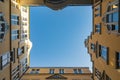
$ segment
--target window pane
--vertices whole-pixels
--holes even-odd
[[[7,63],[7,59],[6,59],[2,61],[2,66],[5,66]]]
[[[101,33],[101,26],[102,25],[99,24],[95,25],[96,29],[97,34],[98,33]]]
[[[102,59],[103,57],[106,61],[107,59],[107,48],[103,46],[101,46],[101,53]]]
[[[11,19],[12,25],[19,25],[19,16],[15,15],[11,15]]]
[[[7,59],[7,54],[6,54],[2,56],[2,60]]]
[[[118,9],[118,4],[113,4],[112,7],[113,10]]]
[[[113,13],[113,22],[118,22],[118,12],[114,12],[116,13]]]
[[[77,72],[82,73],[82,70],[80,69],[77,70],[79,71]]]
[[[74,69],[74,73],[77,74],[77,69]]]
[[[108,14],[107,17],[107,22],[112,22],[112,14]]]
[[[118,25],[115,25],[115,30],[117,30],[118,32],[119,28]]]
[[[117,61],[116,66],[118,68],[120,68],[120,52],[117,52],[116,55],[116,63]]]

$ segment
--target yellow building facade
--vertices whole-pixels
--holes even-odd
[[[32,70],[36,70],[37,68],[29,68],[30,61],[29,58],[30,54],[30,50],[32,46],[32,44],[30,40],[30,34],[29,15],[29,6],[46,6],[54,10],[58,10],[62,9],[67,6],[92,6],[93,16],[93,29],[90,36],[85,40],[85,45],[87,48],[91,58],[91,60],[93,63],[93,74],[92,76],[93,80],[120,80],[120,41],[120,36],[119,38],[120,32],[120,5],[119,7],[120,1],[118,0],[0,0],[0,80],[18,80],[22,79],[27,80],[28,76],[32,78],[35,80],[40,80],[38,79],[34,79],[36,77],[41,78],[41,75],[46,76],[42,79],[45,79],[50,80],[52,76],[53,78],[57,76],[63,78],[64,80],[68,79],[69,80],[79,80],[74,77],[76,76],[80,77],[80,80],[87,80],[85,79],[87,78],[82,78],[82,74],[76,75],[73,74],[73,68],[70,68],[70,74],[63,74],[65,75],[58,74],[60,68],[55,68],[56,73],[52,75],[48,73],[49,68],[44,68],[48,71],[42,72],[41,74],[31,74],[30,71]],[[38,68],[38,70],[42,70],[44,71],[44,69]],[[89,76],[90,78],[91,72],[90,75],[83,75],[85,76]],[[67,72],[67,68],[65,68],[66,73]],[[64,70],[64,66],[62,69]],[[43,73],[48,72],[45,74]],[[23,78],[20,77],[24,76],[23,77]]]
[[[21,80],[92,80],[91,77],[91,73],[88,67],[33,67],[29,68],[22,78]]]
[[[19,0],[0,0],[0,80],[19,80],[20,78],[27,69],[29,66],[29,55],[32,44],[30,41],[29,30],[29,7],[27,6],[21,6]]]
[[[85,44],[91,57],[91,61],[93,62],[93,79],[96,80],[120,80],[120,41],[120,22],[120,5],[119,7],[120,1],[118,0],[95,0],[93,6],[93,31],[92,31],[90,36],[85,40]]]

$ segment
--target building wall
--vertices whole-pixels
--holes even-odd
[[[9,18],[10,11],[9,13],[10,10],[9,5],[10,7],[9,2],[9,0],[4,0],[4,2],[0,1],[0,80],[5,79],[9,80],[10,76],[10,60],[9,62],[10,56],[6,56],[9,58],[4,57],[7,55],[10,55],[10,16]],[[4,7],[5,6],[7,7]]]
[[[17,36],[17,39],[12,38],[14,39],[11,41],[12,45],[13,52],[15,56],[13,57],[14,59],[15,60],[11,62],[12,67],[11,71],[12,70],[11,72],[16,72],[10,76],[12,76],[12,80],[15,80],[20,78],[27,69],[29,66],[29,56],[30,50],[29,50],[31,47],[31,43],[29,37],[30,39],[29,32],[29,26],[30,28],[29,23],[29,7],[27,6],[21,6],[19,0],[12,0],[11,3],[12,4],[14,5],[11,5],[11,15],[13,15],[17,16],[18,23],[14,25],[13,23],[12,28],[12,30],[17,30]],[[17,70],[15,71],[17,72],[14,71],[17,67],[19,69]],[[12,36],[16,35],[16,34],[12,34],[11,36]]]
[[[48,80],[46,78],[52,75],[58,74],[63,76],[67,78],[67,80],[91,80],[91,73],[88,67],[45,67],[39,68],[41,67],[36,68],[32,67],[34,68],[29,68],[22,78],[21,80]],[[50,73],[50,69],[54,69],[54,73]],[[64,73],[60,73],[60,69],[63,69],[64,71]],[[74,68],[75,69],[77,70],[77,73],[74,72]],[[81,70],[80,73],[78,70]],[[58,80],[60,79],[56,79],[54,80]]]
[[[92,5],[93,0],[55,0],[57,1],[53,0],[21,0],[20,3],[22,5],[36,6],[46,6],[54,10],[58,10],[62,9],[67,6],[70,5],[70,6],[74,6],[87,5]]]
[[[120,78],[120,72],[119,68],[116,68],[116,60],[117,62],[116,52],[120,52],[120,42],[119,44],[120,39],[119,34],[120,36],[119,29],[119,25],[120,27],[119,22],[120,24],[119,20],[115,21],[108,22],[106,21],[111,19],[106,16],[110,13],[114,13],[116,10],[119,15],[118,7],[118,9],[111,10],[111,11],[112,12],[108,11],[108,7],[114,3],[114,4],[117,3],[118,5],[119,1],[120,0],[94,0],[93,11],[93,30],[91,34],[86,41],[85,44],[86,45],[88,49],[88,53],[90,54],[92,62],[93,62],[93,76],[94,80],[103,80],[101,79],[108,80],[119,80]],[[105,50],[102,50],[100,46],[103,46],[107,48],[105,49],[104,47]],[[116,19],[119,19],[119,16],[116,16]],[[114,28],[115,26],[113,25],[118,25],[118,27]],[[113,26],[111,27],[113,28],[109,29],[110,27],[109,25]],[[100,24],[100,30],[98,25],[98,24]],[[100,13],[100,15],[96,15],[99,13]],[[105,51],[106,49],[107,51]]]
[[[44,68],[40,70],[44,72],[40,74],[32,74],[28,72],[33,68],[26,69],[28,68],[30,63],[29,60],[29,55],[32,44],[29,39],[30,38],[29,23],[29,9],[28,5],[32,6],[39,5],[44,5],[49,7],[52,9],[56,10],[64,8],[67,5],[92,5],[93,9],[93,31],[92,31],[90,36],[85,40],[85,44],[91,57],[91,61],[93,62],[93,79],[96,80],[116,80],[120,79],[120,61],[120,42],[119,44],[120,39],[119,34],[120,36],[120,16],[119,11],[120,13],[120,6],[118,5],[119,1],[120,0],[87,0],[89,1],[81,0],[70,0],[56,4],[56,2],[52,2],[49,0],[44,1],[42,0],[14,0],[0,0],[0,80],[18,80],[24,73],[27,69],[27,72],[22,79],[25,80],[29,80],[30,77],[37,80],[36,77],[40,78],[44,80],[47,76],[48,77],[52,75],[48,73],[49,69]],[[63,75],[68,78],[70,80],[74,80],[75,77],[86,78],[88,78],[86,76],[90,77],[91,73],[77,74],[73,74],[73,68],[65,68],[66,74]],[[60,68],[55,68],[55,73],[58,73],[58,69]],[[114,17],[115,17],[115,19],[111,19]],[[90,70],[86,69],[84,69],[88,71]],[[113,5],[116,4],[117,2],[117,5]],[[118,7],[119,7],[119,8],[115,8]],[[112,17],[111,16],[112,13]]]
[[[27,6],[21,6],[19,0],[0,0],[0,80],[19,80],[20,78],[27,69],[29,66],[29,55],[32,44],[29,38],[30,38],[29,33],[30,33],[29,28],[29,7]],[[24,21],[24,25],[23,23]],[[26,16],[23,16],[24,15]]]

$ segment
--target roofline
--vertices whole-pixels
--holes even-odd
[[[64,67],[60,66],[62,67],[28,67],[31,68],[85,68],[89,69],[89,67]]]
[[[27,75],[38,75],[36,76],[41,75],[51,75],[58,74],[60,73],[49,74],[51,73],[43,73],[35,74],[25,73],[24,76]],[[83,73],[79,74],[69,73],[60,74],[62,75],[74,75],[72,74],[77,75],[90,75],[94,74],[90,72],[88,73]]]

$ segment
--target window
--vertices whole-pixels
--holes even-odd
[[[117,31],[117,33],[119,29],[118,25],[113,24],[111,25],[107,25],[108,32],[109,31]]]
[[[20,48],[18,48],[18,55],[20,55],[25,52],[25,47],[24,46]]]
[[[2,66],[4,66],[10,62],[10,53],[7,53],[3,55],[2,58]]]
[[[107,17],[107,22],[112,22],[112,14],[108,14]]]
[[[50,73],[49,71],[50,74],[54,74],[54,69],[50,69]]]
[[[113,15],[113,19],[112,17],[113,22],[118,22],[118,12],[114,12]]]
[[[0,34],[0,40],[1,42],[4,36],[4,34]]]
[[[95,17],[97,17],[101,15],[101,5],[97,5],[99,6],[95,7]]]
[[[78,69],[78,73],[80,74],[83,73],[81,69]]]
[[[74,74],[79,74],[83,73],[81,69],[74,69]]]
[[[19,39],[19,30],[12,30],[12,37],[11,35],[12,39],[13,40]]]
[[[95,44],[93,43],[91,43],[91,50],[94,51],[95,51]]]
[[[107,12],[115,11],[118,10],[118,2],[112,2],[114,3],[110,3],[107,9]]]
[[[0,13],[0,21],[4,21],[3,15],[4,14]]]
[[[74,74],[77,74],[77,69],[74,69]]]
[[[12,14],[11,17],[11,21],[12,23],[10,24],[15,25],[19,25],[19,16],[15,15]]]
[[[107,26],[106,25],[108,32],[112,33],[116,33],[114,34],[119,33],[120,33],[120,29],[118,25],[119,23],[118,24],[119,20],[119,14],[118,10],[119,12],[118,7],[118,1],[116,0],[115,1],[108,4],[107,10],[104,17],[103,16],[103,21]]]
[[[32,74],[35,73],[35,69],[32,69],[30,73]]]
[[[0,69],[1,69],[7,65],[10,61],[10,53],[8,52],[4,54],[0,57]]]
[[[118,3],[112,5],[112,10],[114,10],[118,9]]]
[[[30,73],[33,74],[39,74],[40,73],[40,69],[32,69]]]
[[[0,0],[0,2],[4,2],[4,0]]]
[[[23,21],[27,21],[27,18],[25,17],[22,18]]]
[[[11,61],[15,62],[15,48],[13,48],[13,51],[11,53]]]
[[[64,74],[64,69],[59,69],[59,73],[61,74]]]
[[[108,61],[108,48],[104,46],[99,45],[100,53],[99,55],[106,61]]]
[[[5,33],[7,29],[6,22],[5,23],[3,15],[4,14],[0,13],[0,41],[2,41],[4,37]]]
[[[107,23],[116,22],[118,22],[118,17],[119,19],[118,14],[118,12],[114,12],[110,14],[107,14]]]
[[[0,26],[0,31],[3,32],[5,31],[5,23],[1,23]]]
[[[27,7],[23,7],[22,5],[22,11],[26,13],[27,11]]]
[[[36,69],[36,72],[37,74],[41,72],[40,71],[39,69]]]
[[[116,52],[116,68],[119,69],[120,69],[120,52]]]
[[[28,31],[26,30],[21,30],[21,40],[24,40],[28,39]]]
[[[18,48],[18,55],[21,55],[22,53],[22,49],[20,48]]]
[[[101,32],[101,26],[102,25],[98,24],[96,25],[95,26],[95,32],[100,34]]]
[[[25,22],[22,22],[22,26],[27,26],[28,25],[27,22],[23,21]]]

